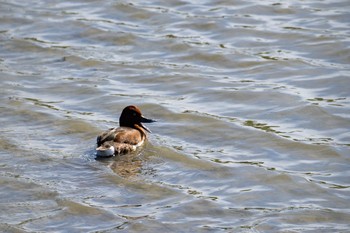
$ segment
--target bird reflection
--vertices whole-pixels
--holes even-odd
[[[108,167],[115,173],[121,177],[131,179],[136,177],[141,173],[142,169],[142,159],[141,159],[139,154],[137,153],[132,153],[130,154],[102,159],[98,159],[99,161],[106,162]]]

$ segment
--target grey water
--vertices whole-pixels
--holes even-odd
[[[348,232],[350,228],[350,21],[349,2],[345,0],[327,1],[308,0],[302,1],[231,1],[227,0],[197,1],[180,0],[168,1],[114,1],[110,0],[38,1],[0,0],[0,232]],[[148,125],[152,132],[146,145],[135,153],[103,160],[95,160],[95,140],[99,133],[118,124],[119,116],[124,106],[139,105],[144,115],[158,121]]]

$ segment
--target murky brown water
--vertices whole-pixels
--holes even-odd
[[[291,232],[347,232],[350,227],[350,95],[350,14],[348,1],[227,1],[34,1],[0,0],[0,78],[1,82],[0,189],[0,232]],[[106,160],[94,160],[95,135],[110,127],[117,126],[120,111],[128,104],[138,105],[146,116],[157,119],[150,127],[153,132],[147,145],[135,154]]]

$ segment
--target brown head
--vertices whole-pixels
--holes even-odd
[[[151,123],[156,121],[154,120],[145,118],[142,114],[140,110],[137,106],[132,106],[132,105],[124,108],[121,115],[119,119],[119,123],[121,127],[126,127],[137,128],[135,129],[141,128],[149,132],[151,132],[148,128],[142,125],[142,123]]]

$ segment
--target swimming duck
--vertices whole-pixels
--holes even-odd
[[[124,108],[119,119],[119,123],[120,127],[116,128],[111,128],[101,134],[97,138],[97,144],[96,153],[97,157],[110,157],[110,156],[128,153],[134,151],[143,144],[147,137],[147,132],[152,132],[141,123],[151,123],[156,121],[154,120],[145,118],[142,114],[139,108],[131,105]]]

